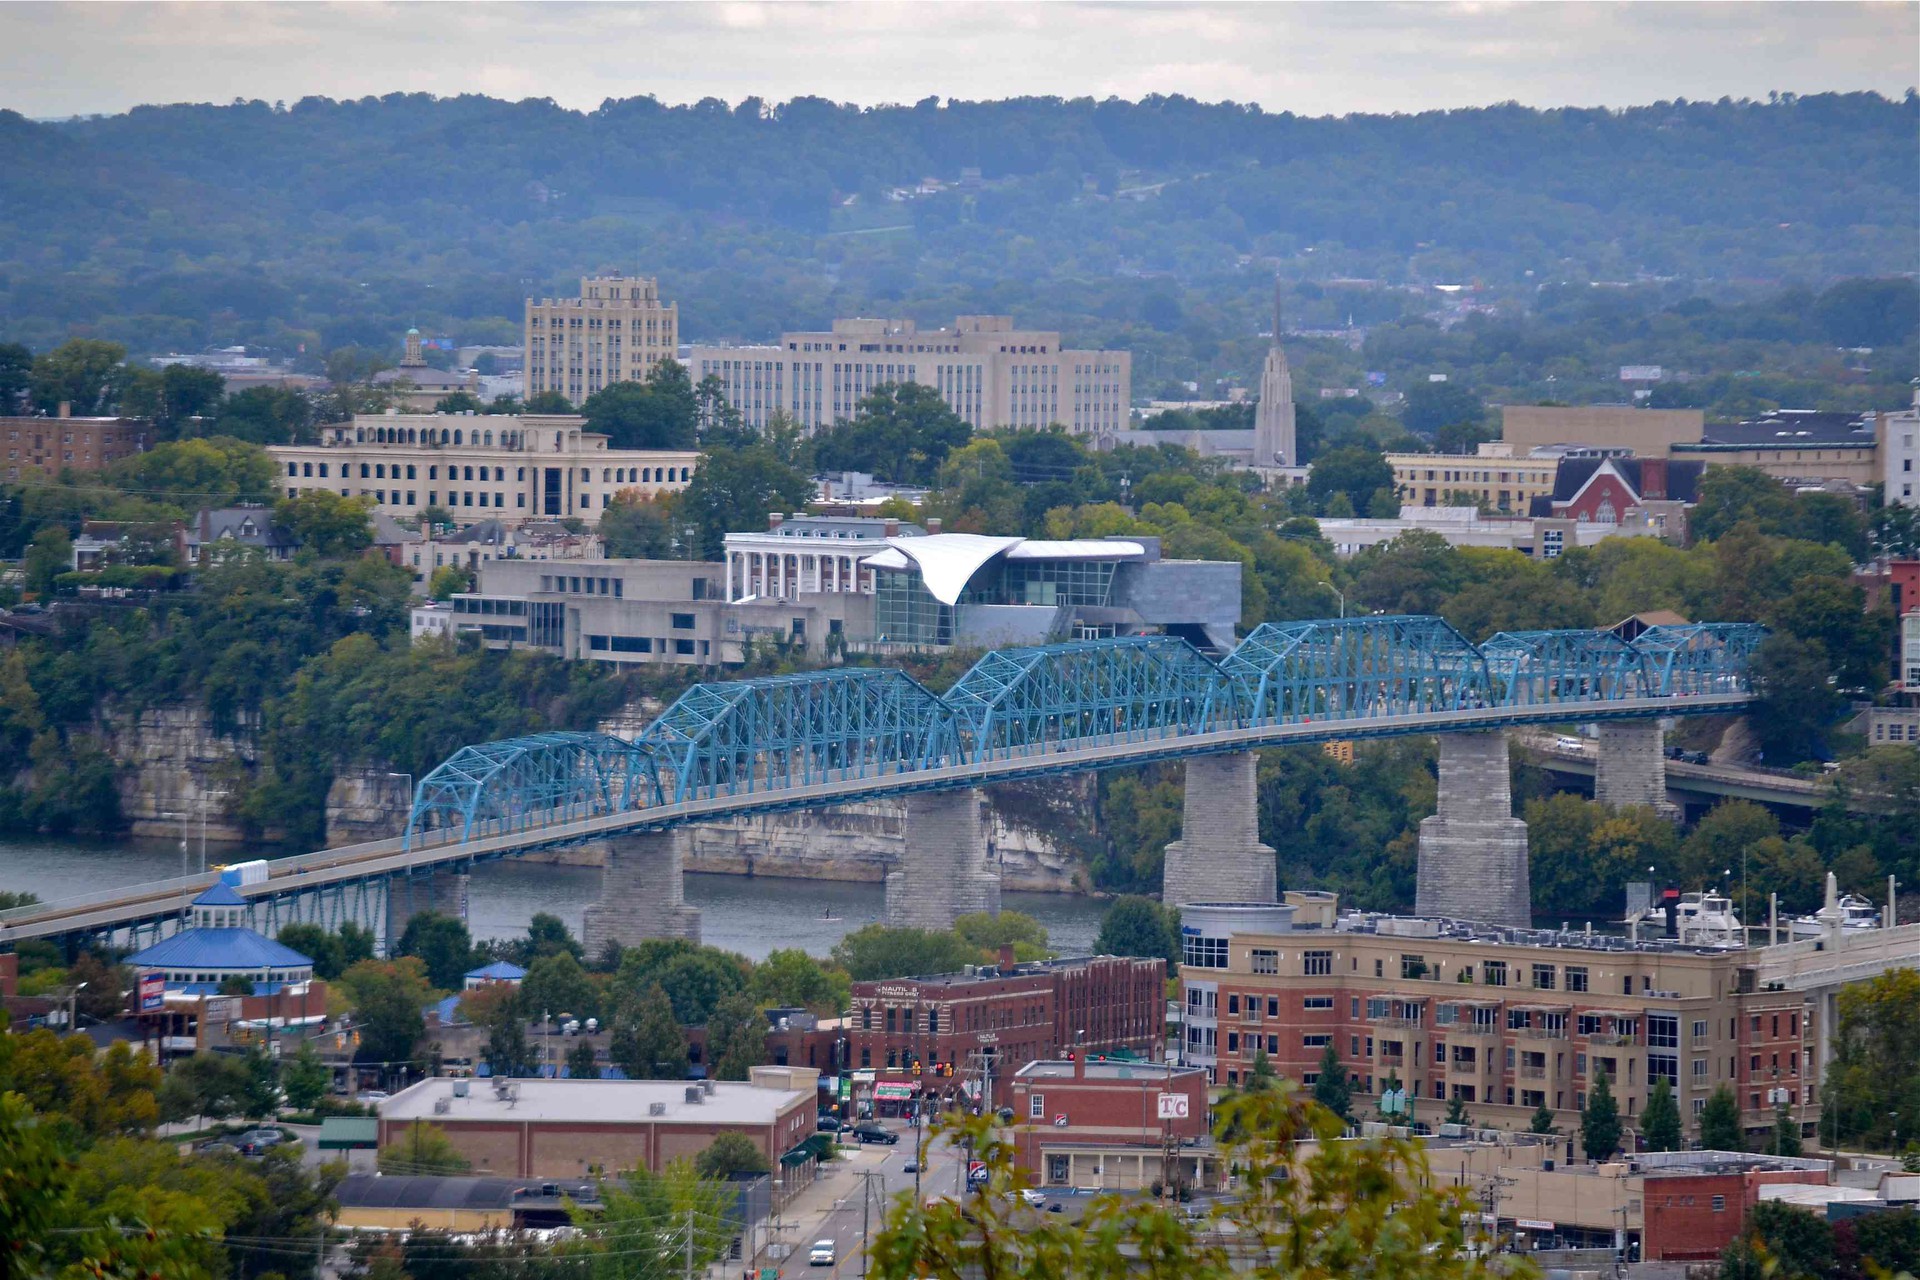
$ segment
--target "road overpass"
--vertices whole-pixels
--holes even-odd
[[[698,931],[679,894],[680,830],[685,824],[903,795],[908,800],[906,860],[888,880],[889,921],[941,925],[960,910],[997,908],[997,876],[987,862],[977,789],[985,784],[1177,760],[1188,761],[1186,838],[1169,849],[1166,897],[1273,894],[1274,861],[1255,831],[1252,752],[1260,747],[1415,734],[1441,736],[1442,809],[1422,830],[1422,907],[1443,914],[1454,897],[1484,909],[1488,874],[1512,881],[1513,827],[1519,827],[1519,878],[1501,911],[1526,910],[1524,828],[1510,815],[1504,731],[1518,726],[1597,722],[1621,726],[1619,771],[1647,789],[1663,786],[1656,728],[1649,753],[1644,729],[1660,716],[1736,712],[1750,697],[1745,670],[1761,629],[1740,623],[1653,628],[1630,644],[1602,631],[1503,633],[1476,647],[1438,618],[1377,617],[1262,625],[1217,663],[1174,637],[1136,637],[997,651],[986,655],[941,696],[894,669],[859,667],[693,686],[633,741],[602,734],[550,733],[464,748],[419,781],[404,836],[274,860],[267,881],[242,888],[268,932],[291,920],[380,922],[391,936],[415,908],[459,909],[461,878],[476,864],[574,844],[609,842],[606,891],[588,915],[589,942]],[[0,913],[0,940],[166,932],[212,875],[136,885]]]
[[[1716,763],[1699,764],[1669,759],[1664,767],[1667,792],[1711,800],[1742,799],[1765,804],[1812,810],[1825,806],[1834,796],[1829,778],[1809,777],[1786,771]],[[1595,779],[1598,768],[1598,743],[1582,739],[1577,746],[1561,742],[1562,735],[1523,730],[1514,736],[1534,754],[1540,767],[1557,775]]]

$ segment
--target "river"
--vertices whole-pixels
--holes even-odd
[[[823,957],[845,933],[880,919],[885,894],[879,884],[689,873],[684,880],[687,901],[702,910],[703,942],[759,960],[777,948],[800,948]],[[29,837],[0,839],[0,890],[29,891],[48,901],[96,892],[110,887],[195,873],[200,865],[197,843],[186,851],[174,840],[61,840]],[[584,908],[597,896],[600,876],[598,869],[530,864],[509,860],[482,865],[471,879],[468,922],[476,938],[511,937],[523,931],[534,913],[543,911],[560,917],[578,936]],[[1104,903],[1078,895],[1007,892],[1002,907],[1035,916],[1048,931],[1050,946],[1061,954],[1086,954],[1097,934]],[[214,846],[208,860],[217,863],[235,857],[234,849]]]

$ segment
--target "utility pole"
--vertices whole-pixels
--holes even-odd
[[[688,1209],[686,1216],[686,1228],[684,1280],[693,1280],[694,1272],[695,1241],[694,1232],[694,1210]]]
[[[1176,1150],[1172,1115],[1168,1114],[1163,1120],[1163,1162],[1160,1199],[1163,1210],[1168,1207],[1173,1190]],[[1165,1062],[1165,1080],[1163,1092],[1169,1096],[1172,1092],[1172,1063],[1170,1055]]]
[[[862,1215],[861,1238],[861,1280],[865,1280],[869,1273],[870,1261],[868,1246],[870,1238],[871,1210],[876,1197],[883,1198],[882,1209],[884,1214],[885,1175],[883,1170],[855,1170],[856,1175],[862,1179],[861,1210]],[[879,1191],[875,1191],[873,1182],[876,1178],[881,1180]]]

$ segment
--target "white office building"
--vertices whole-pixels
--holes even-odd
[[[345,497],[372,496],[378,513],[394,516],[412,515],[428,507],[443,507],[461,521],[495,519],[512,526],[529,520],[574,517],[593,525],[616,494],[629,491],[642,498],[685,489],[700,461],[697,450],[611,450],[607,435],[584,430],[585,419],[576,415],[389,414],[356,416],[352,421],[323,427],[317,444],[267,447],[280,472],[280,489],[290,499],[309,489],[329,489]]]
[[[729,532],[724,538],[726,600],[737,602],[763,599],[786,600],[822,593],[874,594],[874,572],[861,566],[862,559],[890,548],[890,538],[922,536],[928,531],[917,525],[886,518],[770,514],[767,531]],[[937,532],[938,520],[929,523]]]
[[[1897,413],[1884,413],[1877,416],[1884,500],[1887,504],[1920,505],[1920,380],[1917,380],[1912,407]]]
[[[922,331],[909,319],[840,319],[827,331],[785,333],[777,346],[693,346],[688,362],[695,381],[718,376],[729,402],[755,429],[764,429],[773,412],[785,411],[809,433],[853,417],[859,401],[880,384],[910,381],[934,388],[954,411],[977,430],[1063,426],[1075,434],[1092,436],[1125,429],[1130,397],[1130,352],[1064,350],[1058,332],[1018,330],[1009,316],[958,316],[953,327]]]

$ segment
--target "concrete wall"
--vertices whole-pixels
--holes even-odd
[[[1700,441],[1704,428],[1704,412],[1696,409],[1655,410],[1616,406],[1557,407],[1543,406],[1507,406],[1502,409],[1502,438],[1519,456],[1536,447],[1565,443],[1631,449],[1640,457],[1665,457],[1673,443]]]
[[[1439,811],[1420,824],[1415,914],[1525,927],[1532,922],[1526,825],[1512,815],[1510,766],[1506,735],[1499,731],[1439,734]]]
[[[1274,849],[1259,842],[1255,788],[1257,757],[1253,752],[1191,758],[1187,763],[1181,839],[1167,846],[1163,874],[1162,901],[1169,905],[1197,902],[1270,902],[1276,899],[1277,871]]]

